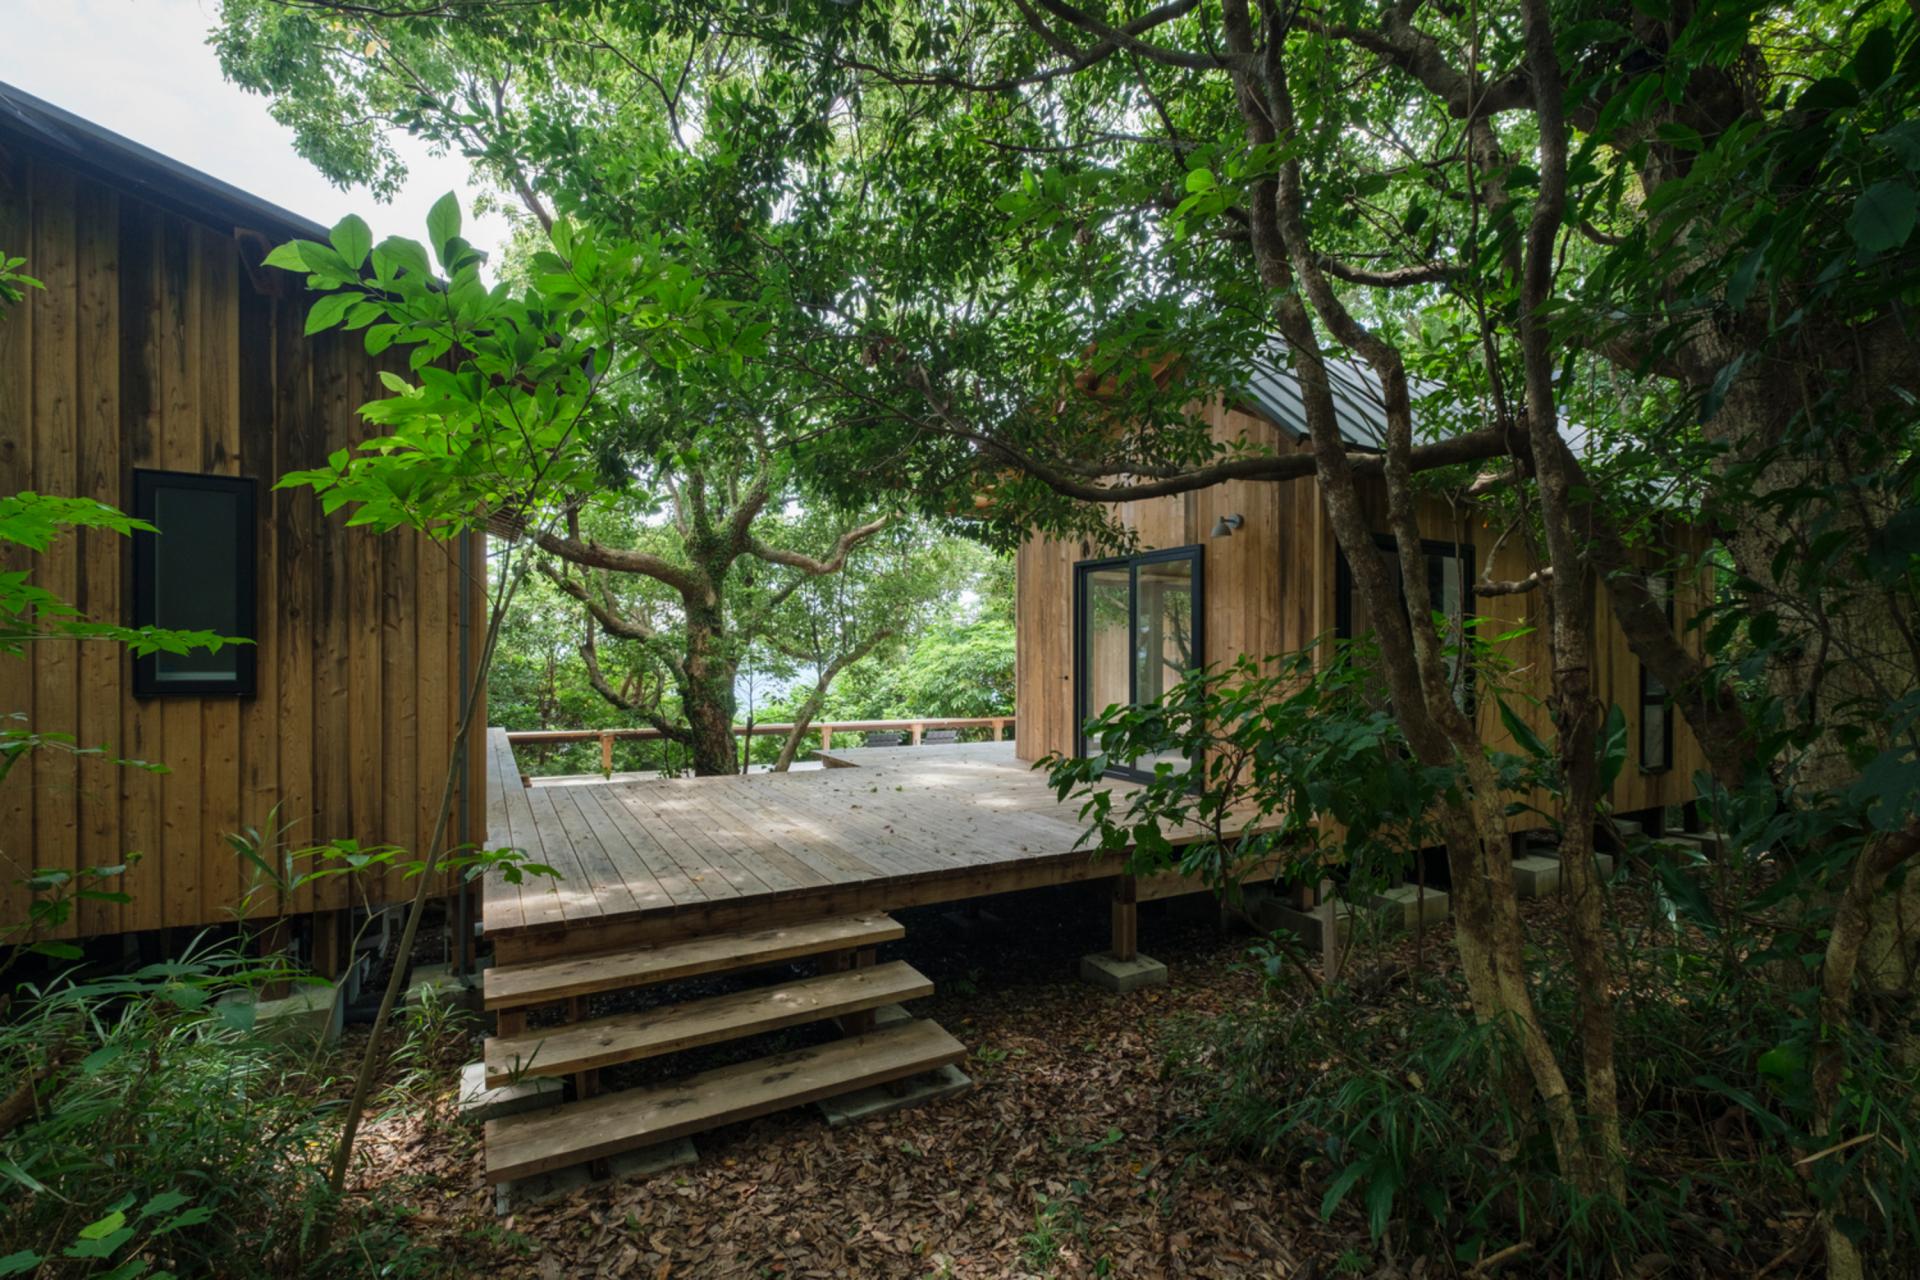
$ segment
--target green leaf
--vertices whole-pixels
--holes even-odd
[[[125,1053],[124,1046],[117,1044],[108,1044],[92,1052],[83,1059],[80,1065],[80,1069],[83,1075],[94,1075],[120,1058]]]
[[[1502,724],[1520,747],[1529,755],[1536,759],[1544,759],[1550,754],[1547,746],[1538,736],[1508,705],[1504,700],[1495,699]]]
[[[0,1258],[0,1277],[22,1275],[37,1268],[43,1260],[43,1256],[28,1250],[22,1250]]]
[[[1655,870],[1665,894],[1681,914],[1704,926],[1713,927],[1716,923],[1716,917],[1710,901],[1704,890],[1672,856],[1662,856],[1655,861]]]
[[[372,247],[372,235],[367,223],[357,215],[349,214],[333,227],[329,236],[332,245],[349,267],[357,271],[365,264]]]
[[[370,355],[378,355],[389,349],[402,326],[396,323],[383,323],[370,326],[366,331],[364,339],[365,351]]]
[[[255,1023],[255,1004],[250,1000],[228,1000],[215,1004],[214,1013],[216,1018],[222,1026],[230,1030],[242,1032],[250,1031]]]
[[[1862,39],[1849,69],[1855,81],[1862,89],[1873,90],[1883,84],[1892,73],[1895,61],[1895,40],[1890,27],[1882,25],[1868,32]]]
[[[1920,120],[1906,120],[1875,135],[1873,140],[1875,144],[1894,153],[1908,170],[1920,170]]]
[[[1729,280],[1726,297],[1728,306],[1736,310],[1743,307],[1758,277],[1764,254],[1763,248],[1756,247],[1741,258]]]
[[[140,1209],[140,1217],[145,1218],[160,1214],[167,1214],[189,1203],[190,1197],[181,1192],[169,1190],[155,1195]]]
[[[1755,1065],[1761,1075],[1777,1079],[1789,1079],[1800,1071],[1805,1063],[1805,1054],[1801,1047],[1790,1042],[1774,1046],[1761,1055]]]
[[[316,301],[308,314],[304,333],[309,336],[334,327],[343,319],[347,311],[360,299],[359,295],[349,292],[340,292],[325,295]]]
[[[125,1224],[126,1216],[125,1211],[115,1211],[81,1228],[78,1233],[79,1238],[85,1240],[101,1240],[116,1232]]]
[[[1330,1219],[1333,1212],[1366,1172],[1368,1167],[1365,1161],[1357,1161],[1345,1168],[1329,1187],[1323,1197],[1320,1212],[1323,1220]]]
[[[378,244],[373,251],[377,270],[384,264],[396,270],[404,270],[419,278],[431,277],[432,271],[431,264],[426,250],[416,241],[400,237],[389,237]]]
[[[461,234],[462,216],[456,193],[449,191],[435,202],[428,214],[427,225],[429,236],[436,256],[444,266],[448,260],[448,246]]]
[[[263,265],[291,271],[302,272],[309,270],[298,240],[275,246],[263,260]]]
[[[1862,253],[1877,254],[1903,246],[1913,230],[1920,199],[1913,186],[1901,179],[1878,182],[1861,194],[1848,221],[1848,231]]]
[[[1621,772],[1628,754],[1628,737],[1626,717],[1621,707],[1615,704],[1610,706],[1598,737],[1599,773],[1600,793],[1604,795],[1610,792]]]

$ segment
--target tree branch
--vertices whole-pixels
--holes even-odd
[[[838,572],[844,565],[852,549],[884,528],[891,517],[884,516],[844,532],[836,542],[833,552],[823,561],[799,552],[770,546],[748,534],[748,550],[756,557],[767,562],[797,569],[809,576],[822,576]]]
[[[569,562],[587,567],[646,576],[671,587],[683,596],[704,601],[708,593],[708,585],[697,572],[653,554],[630,549],[608,547],[590,540],[579,540],[548,531],[539,531],[531,534],[535,545]]]

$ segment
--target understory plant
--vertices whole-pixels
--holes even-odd
[[[1466,1013],[1456,975],[1410,969],[1388,952],[1371,958],[1369,982],[1322,987],[1260,947],[1266,998],[1225,1015],[1179,1023],[1168,1043],[1169,1067],[1187,1102],[1184,1133],[1200,1143],[1297,1169],[1327,1218],[1350,1214],[1380,1251],[1404,1258],[1424,1256],[1467,1272],[1497,1256],[1567,1275],[1629,1274],[1654,1257],[1698,1257],[1732,1274],[1816,1252],[1818,1219],[1802,1207],[1810,1177],[1866,1187],[1874,1219],[1854,1224],[1874,1257],[1914,1257],[1920,1172],[1907,1156],[1920,1136],[1920,1070],[1897,1061],[1877,1036],[1853,1040],[1846,1074],[1848,1104],[1873,1136],[1841,1153],[1792,1152],[1810,1106],[1805,1055],[1789,1047],[1807,1035],[1805,1015],[1760,984],[1726,978],[1710,935],[1665,924],[1671,906],[1658,891],[1633,890],[1619,1024],[1624,1125],[1635,1159],[1628,1172],[1636,1213],[1618,1219],[1572,1193],[1520,1100],[1488,1085],[1503,1078],[1512,1036]],[[1549,1022],[1568,1036],[1573,995],[1564,962],[1543,947],[1538,996]]]
[[[0,1025],[0,1076],[15,1087],[0,1125],[0,1177],[10,1188],[0,1200],[0,1237],[16,1247],[0,1259],[0,1274],[236,1274],[235,1258],[257,1259],[258,1275],[290,1269],[310,1251],[306,1233],[326,1195],[323,1159],[336,1108],[315,1102],[328,1083],[323,1067],[291,1047],[260,1038],[251,1027],[251,1003],[219,998],[261,978],[262,963],[233,945],[202,939],[180,957],[114,976],[92,977],[76,971],[14,991],[15,1016]]]
[[[1832,1229],[1868,1258],[1897,1259],[1920,1252],[1920,1178],[1910,1154],[1920,1140],[1920,1068],[1909,1001],[1895,989],[1835,1017],[1823,978],[1849,878],[1902,818],[1912,761],[1896,749],[1848,793],[1805,793],[1785,807],[1764,775],[1734,792],[1697,777],[1698,803],[1716,846],[1638,836],[1616,851],[1618,875],[1600,885],[1623,1155],[1610,1191],[1573,1180],[1516,1063],[1519,1028],[1474,1009],[1457,961],[1445,949],[1352,927],[1330,986],[1285,936],[1257,950],[1270,997],[1255,1009],[1192,1032],[1176,1057],[1194,1090],[1202,1135],[1311,1172],[1327,1213],[1355,1206],[1377,1242],[1471,1267],[1507,1249],[1593,1275],[1653,1253],[1716,1255],[1729,1267],[1766,1264],[1758,1249],[1814,1254]],[[1088,723],[1089,756],[1048,761],[1062,798],[1079,798],[1090,844],[1130,855],[1133,871],[1199,874],[1229,899],[1254,880],[1328,888],[1356,900],[1419,866],[1418,850],[1435,839],[1430,811],[1453,784],[1452,771],[1416,762],[1377,697],[1370,645],[1338,643],[1323,649],[1193,673],[1157,706],[1111,708]],[[1568,939],[1565,893],[1520,913],[1519,955],[1546,1052],[1577,1061],[1590,1033]],[[1556,797],[1554,750],[1512,713],[1495,663],[1475,688],[1507,725],[1515,750],[1482,749],[1514,813],[1563,834],[1565,809],[1528,809],[1536,788]],[[1604,794],[1626,750],[1618,707],[1601,716],[1593,771]],[[1101,783],[1108,767],[1157,761],[1146,783],[1120,792]],[[1577,1080],[1566,1105],[1586,1105]]]

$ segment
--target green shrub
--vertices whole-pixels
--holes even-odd
[[[1507,1038],[1492,1027],[1478,1027],[1453,1007],[1453,993],[1436,983],[1416,1006],[1380,1008],[1338,993],[1290,1005],[1268,1003],[1182,1028],[1170,1048],[1175,1076],[1195,1088],[1200,1110],[1188,1123],[1191,1135],[1263,1160],[1297,1164],[1320,1180],[1324,1216],[1350,1201],[1362,1211],[1376,1241],[1392,1232],[1407,1246],[1423,1251],[1435,1241],[1458,1242],[1469,1258],[1507,1243],[1527,1205],[1520,1179],[1522,1137],[1530,1127],[1507,1107],[1488,1097],[1487,1082],[1500,1077]]]
[[[1806,1149],[1810,1025],[1789,987],[1733,980],[1687,935],[1642,935],[1630,947],[1616,1031],[1629,1168],[1627,1205],[1575,1201],[1534,1121],[1499,1096],[1510,1039],[1497,1026],[1476,1025],[1454,978],[1440,976],[1298,994],[1276,989],[1290,971],[1262,950],[1275,997],[1224,1016],[1179,1024],[1168,1045],[1170,1067],[1192,1100],[1186,1133],[1201,1142],[1298,1169],[1318,1187],[1324,1216],[1348,1206],[1362,1215],[1374,1240],[1468,1265],[1510,1246],[1525,1246],[1532,1261],[1570,1275],[1630,1274],[1647,1254],[1711,1258],[1734,1271],[1763,1264],[1793,1242],[1811,1180],[1862,1189],[1849,1229],[1871,1258],[1920,1257],[1920,1161],[1920,1073],[1859,1029],[1849,1037],[1843,1090],[1856,1130],[1874,1137],[1828,1153]],[[1557,1048],[1572,1055],[1572,994],[1564,966],[1542,955],[1537,993],[1544,1021],[1569,1040]],[[1760,1089],[1730,1084],[1759,1078]]]
[[[222,1003],[219,996],[272,973],[233,947],[221,944],[121,976],[18,987],[12,1020],[0,1026],[0,1075],[11,1092],[20,1081],[39,1080],[31,1117],[0,1136],[0,1241],[0,1276],[314,1276],[436,1274],[438,1267],[408,1238],[401,1219],[377,1205],[337,1220],[325,1176],[336,1133],[338,1103],[325,1059],[254,1032],[249,1002]],[[449,1022],[437,1007],[416,1020],[414,1069],[427,1070]]]

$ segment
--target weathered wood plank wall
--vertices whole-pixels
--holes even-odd
[[[258,479],[258,694],[134,700],[128,660],[112,645],[39,644],[27,660],[0,658],[0,712],[120,756],[165,764],[165,774],[116,767],[103,759],[44,751],[0,789],[0,925],[23,919],[27,896],[15,882],[30,869],[108,866],[141,855],[116,887],[132,895],[129,904],[86,902],[67,931],[86,935],[229,920],[253,879],[223,837],[274,817],[292,848],[339,837],[423,848],[433,824],[458,712],[459,546],[406,535],[377,536],[324,517],[308,491],[272,492],[274,480],[368,434],[355,409],[379,393],[376,367],[354,336],[303,337],[305,302],[296,286],[273,296],[256,286],[231,228],[209,226],[118,191],[51,158],[0,148],[0,250],[23,255],[45,287],[0,319],[0,490],[90,495],[126,507],[136,466]],[[101,620],[126,616],[127,540],[89,532],[64,540],[45,557],[6,559]],[[255,911],[325,911],[410,894],[412,885],[397,876],[330,879],[283,903],[267,894]],[[468,776],[470,827],[453,839],[479,839],[485,830],[484,751],[473,752]],[[471,539],[473,652],[485,625],[484,541]]]

